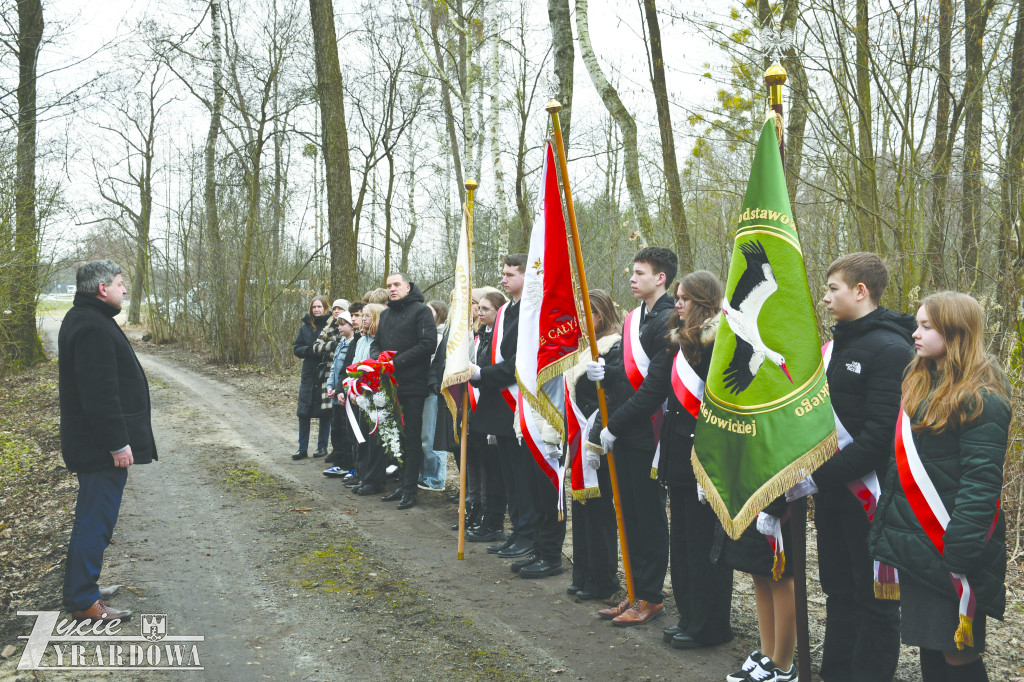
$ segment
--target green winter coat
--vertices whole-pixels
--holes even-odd
[[[913,578],[947,599],[956,600],[956,593],[948,573],[965,573],[976,595],[978,608],[987,615],[1001,619],[1005,608],[1005,585],[1006,559],[1004,514],[1000,510],[996,519],[1003,479],[1003,470],[1011,411],[1006,399],[984,391],[983,412],[975,419],[959,428],[942,432],[914,431],[913,438],[924,466],[951,518],[944,536],[944,552],[941,556],[913,513],[901,484],[894,458],[890,460],[882,495],[871,529],[869,547],[875,558],[899,569],[901,574]],[[996,521],[991,539],[985,540],[995,517]]]

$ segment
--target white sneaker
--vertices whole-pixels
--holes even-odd
[[[762,657],[761,652],[755,649],[743,663],[739,671],[727,675],[726,682],[745,682],[747,679],[747,672],[753,669],[758,662]]]
[[[340,477],[345,475],[347,471],[338,466],[333,466],[329,468],[324,470],[323,473],[324,476],[333,477]]]

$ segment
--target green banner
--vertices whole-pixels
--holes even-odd
[[[722,314],[696,430],[692,460],[696,476],[729,536],[737,539],[763,508],[830,458],[837,450],[837,439],[813,305],[796,225],[793,221],[773,116],[762,129],[736,234]]]

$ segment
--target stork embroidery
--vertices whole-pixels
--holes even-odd
[[[753,381],[766,357],[781,368],[789,380],[793,382],[783,356],[769,347],[762,341],[758,325],[758,318],[765,301],[777,291],[778,285],[763,245],[757,240],[739,245],[746,262],[745,270],[739,279],[730,300],[724,302],[723,310],[727,323],[736,336],[736,348],[732,358],[724,373],[724,384],[732,393],[737,394],[747,389]]]

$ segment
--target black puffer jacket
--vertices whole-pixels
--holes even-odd
[[[924,467],[951,518],[944,534],[944,551],[941,555],[926,534],[910,507],[895,464],[889,467],[869,538],[869,547],[874,557],[897,568],[949,600],[957,599],[949,573],[965,573],[976,596],[979,609],[988,615],[1001,619],[1005,608],[1005,587],[1006,555],[1004,514],[996,509],[1002,490],[1004,460],[1007,447],[1010,407],[1004,398],[985,392],[982,412],[977,418],[961,427],[938,433],[929,431],[913,432],[913,438]],[[993,520],[997,521],[992,536],[985,541]]]
[[[315,342],[330,320],[330,313],[312,319],[308,313],[304,317],[293,344],[293,354],[303,360],[302,365],[297,410],[296,415],[301,418],[315,418],[321,416],[321,397],[322,389],[320,378],[319,366],[323,358],[314,349]]]
[[[853,442],[836,454],[812,475],[822,493],[815,503],[828,505],[834,498],[830,493],[849,495],[847,484],[874,470],[882,481],[891,451],[901,399],[901,385],[904,372],[914,353],[912,335],[917,323],[912,316],[878,308],[857,320],[839,323],[833,327],[833,344],[832,357],[827,373],[832,406],[843,425],[853,438]]]
[[[649,373],[638,390],[634,391],[625,372],[623,352],[609,354],[606,360],[606,374],[603,383],[609,404],[609,431],[623,443],[628,443],[630,449],[649,451],[653,458],[655,446],[651,418],[662,404],[671,390],[670,375],[672,356],[667,351],[667,321],[674,307],[673,301],[667,294],[662,296],[646,314],[640,325],[640,343],[650,359]],[[589,439],[594,444],[600,443],[601,422],[596,422]],[[629,333],[624,324],[623,335]]]
[[[670,390],[665,419],[662,428],[662,438],[661,457],[658,469],[658,478],[664,485],[686,487],[690,493],[696,491],[696,479],[691,462],[691,453],[693,445],[696,422],[696,418],[686,410],[676,396],[674,391]],[[702,331],[701,338],[703,349],[699,365],[694,368],[696,373],[702,380],[706,380],[710,366],[713,346],[717,335],[718,323],[716,319]],[[675,352],[670,352],[674,362]]]
[[[424,302],[424,295],[413,282],[410,291],[404,298],[389,302],[387,309],[381,313],[377,333],[371,346],[370,356],[375,359],[383,352],[391,350],[396,351],[394,359],[394,377],[397,383],[398,396],[426,396],[431,357],[437,345],[437,333],[432,312]]]
[[[113,318],[120,310],[92,296],[76,294],[73,307],[65,316],[58,335],[60,425],[62,454],[67,468],[75,473],[87,473],[115,467],[112,452],[130,444],[135,464],[145,464],[157,459],[157,451],[152,431],[150,399],[146,376],[126,336]]]
[[[489,331],[482,329],[478,332],[479,342],[477,349],[476,364],[480,367],[481,379],[472,382],[480,391],[477,407],[471,416],[469,430],[475,433],[499,436],[514,436],[514,413],[501,393],[502,389],[515,382],[514,367],[518,325],[518,305],[506,308],[504,321],[505,333],[500,348],[503,353],[510,352],[512,356],[503,355],[502,363],[492,364],[492,344],[500,341],[493,337],[493,330]]]

